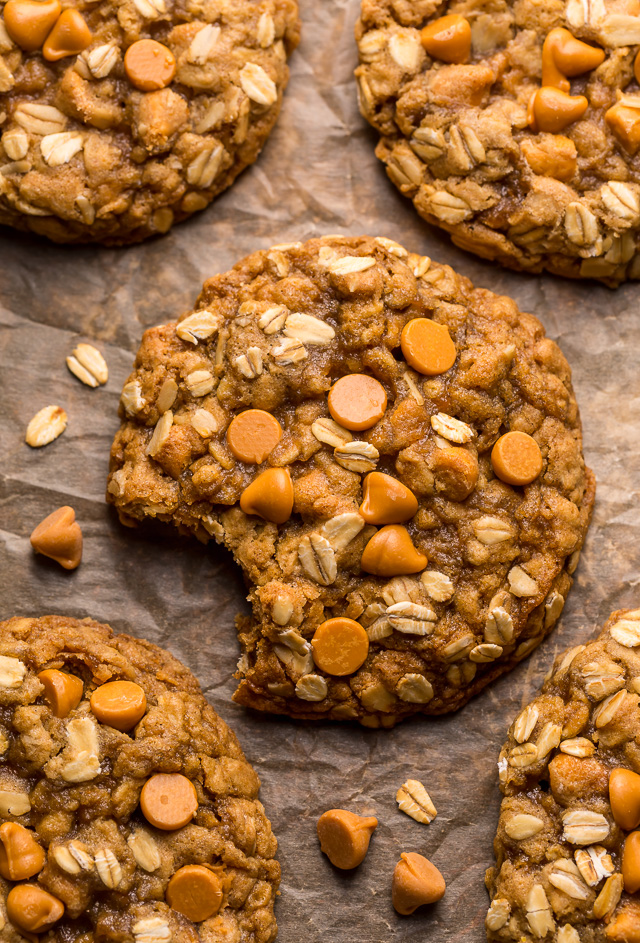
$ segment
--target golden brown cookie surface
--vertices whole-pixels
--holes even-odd
[[[273,906],[281,872],[274,858],[277,843],[258,797],[259,781],[231,731],[206,702],[193,675],[172,656],[156,646],[125,635],[115,636],[106,624],[57,616],[16,618],[0,623],[0,738],[3,750],[0,793],[0,883],[4,905],[0,939],[5,943],[17,943],[26,934],[49,931],[49,940],[98,939],[115,926],[122,943],[146,943],[150,940],[180,943],[224,937],[267,943],[277,935]],[[201,906],[191,906],[194,893]]]
[[[236,699],[249,706],[303,717],[330,717],[388,726],[412,712],[443,713],[460,707],[471,695],[529,653],[552,628],[562,609],[591,513],[595,483],[582,458],[579,418],[566,360],[535,318],[520,312],[511,300],[474,288],[448,268],[415,255],[388,239],[330,237],[254,253],[229,272],[207,281],[194,310],[175,322],[147,331],[121,401],[122,426],[113,445],[108,498],[125,518],[157,517],[228,546],[250,582],[254,618],[238,623],[242,650]],[[436,322],[456,349],[455,363],[445,360],[434,376],[433,362],[420,356],[424,374],[410,368],[403,358],[401,338],[408,323],[425,318]],[[539,448],[542,464],[523,486],[501,481],[492,465],[492,448],[502,435],[516,429]],[[350,377],[357,378],[350,396],[331,396]],[[264,478],[276,468],[288,474]]]
[[[91,241],[113,243],[137,242],[152,235],[167,232],[172,225],[204,207],[256,159],[277,118],[288,77],[287,56],[298,43],[297,0],[109,0],[93,3],[76,0],[63,12],[57,0],[8,0],[0,11],[0,222],[47,236],[57,242]]]
[[[638,241],[640,230],[640,88],[639,84],[640,20],[634,0],[516,2],[500,0],[489,7],[474,0],[461,0],[436,7],[428,0],[406,3],[395,0],[363,0],[356,33],[360,60],[356,73],[361,113],[381,135],[376,152],[391,179],[426,220],[447,230],[458,246],[514,268],[538,272],[544,269],[568,276],[600,279],[611,285],[640,276]]]

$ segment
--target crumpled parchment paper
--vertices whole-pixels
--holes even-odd
[[[194,670],[214,707],[233,727],[262,780],[262,798],[279,840],[283,879],[277,911],[281,943],[384,943],[391,940],[482,943],[488,899],[482,882],[485,869],[493,863],[492,844],[499,803],[496,760],[509,723],[537,689],[558,650],[589,639],[614,608],[640,605],[640,514],[637,507],[640,484],[640,293],[633,282],[615,291],[545,276],[515,275],[454,248],[446,236],[424,224],[388,180],[374,153],[375,135],[359,115],[352,72],[358,61],[353,32],[359,0],[301,0],[303,43],[291,59],[292,74],[281,118],[259,161],[208,210],[158,240],[128,249],[58,247],[2,229],[0,238],[0,616],[54,613],[93,617],[167,647]],[[450,264],[482,286],[514,296],[522,309],[536,313],[571,363],[584,426],[586,458],[599,478],[596,511],[572,593],[556,631],[529,659],[455,715],[440,719],[414,719],[389,732],[339,725],[306,725],[249,713],[231,702],[238,649],[233,620],[245,606],[243,580],[225,550],[178,537],[170,527],[123,528],[103,500],[110,443],[118,425],[117,403],[143,330],[190,308],[205,277],[224,270],[253,249],[334,232],[381,234]],[[319,850],[314,823],[325,809],[337,806],[380,818],[365,863],[353,874],[336,872]],[[408,918],[397,917],[390,901],[391,874],[402,850],[423,852],[443,871],[447,894],[439,904]],[[31,552],[28,534],[45,515],[67,502],[74,507],[86,538],[83,563],[71,574]],[[80,339],[93,343],[104,353],[111,371],[107,386],[91,391],[66,371],[65,358]],[[24,443],[25,426],[36,411],[47,404],[62,404],[70,418],[65,434],[45,449],[31,450]],[[420,825],[398,811],[394,793],[408,777],[423,780],[439,812],[430,826]]]

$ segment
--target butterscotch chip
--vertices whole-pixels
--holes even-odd
[[[423,28],[420,35],[421,42],[426,51],[434,58],[449,63],[463,63],[468,60],[471,47],[471,30],[469,22],[466,18],[458,14],[449,14],[435,20]]]
[[[258,796],[259,781],[232,732],[207,703],[194,676],[166,651],[129,635],[115,635],[106,624],[60,616],[1,621],[0,689],[2,696],[3,783],[0,792],[0,872],[3,889],[3,937],[39,933],[44,941],[49,926],[56,941],[74,940],[80,926],[87,943],[102,936],[105,926],[120,926],[125,913],[132,943],[191,943],[198,932],[204,937],[221,910],[225,935],[237,940],[255,937],[257,918],[265,943],[278,935],[273,909],[280,877],[275,838]],[[134,730],[126,733],[93,712],[102,695],[117,693],[123,681],[125,692],[143,692],[147,711]],[[79,683],[80,699],[69,712],[63,708],[59,677]],[[122,697],[109,698],[109,709],[122,707]],[[208,921],[201,929],[188,923]]]
[[[439,375],[449,370],[454,364],[456,357],[456,349],[446,326],[426,318],[415,318],[407,323],[403,329],[401,337],[401,349],[409,365],[420,373],[430,376]]]
[[[250,409],[237,414],[231,422],[227,431],[227,443],[234,456],[240,461],[252,464],[260,464],[269,456],[282,437],[282,428],[276,418],[271,414],[259,409]]]
[[[53,559],[66,569],[70,570],[78,567],[82,558],[83,541],[81,529],[75,518],[74,509],[68,506],[64,506],[49,514],[34,530],[30,536],[30,543],[35,552]]]
[[[0,827],[0,874],[8,881],[20,881],[28,879],[41,871],[45,863],[45,854],[34,833],[21,825],[13,822],[5,822]]]
[[[427,563],[427,557],[416,549],[406,528],[400,525],[387,525],[375,534],[367,544],[362,554],[361,563],[362,569],[377,576],[388,577],[416,573],[424,569]]]
[[[539,476],[542,470],[543,462],[539,446],[533,437],[523,432],[513,431],[507,433],[499,438],[493,447],[491,454],[491,461],[495,474],[503,481],[509,484],[521,486],[529,484]]]
[[[54,62],[67,57],[79,54],[91,44],[93,36],[83,16],[77,9],[66,9],[59,17],[55,23],[44,44],[42,52],[44,58],[50,62]]]
[[[171,773],[169,774],[155,774],[144,784],[140,797],[140,808],[148,822],[158,828],[169,831],[181,828],[189,823],[198,809],[198,799],[196,790],[192,782],[181,774]]]
[[[104,684],[97,688],[91,696],[90,702],[91,710],[100,722],[122,731],[128,731],[134,728],[144,715],[147,707],[146,696],[142,687],[134,682],[126,681],[112,681]]]
[[[410,915],[420,906],[437,902],[444,896],[446,888],[444,878],[438,869],[425,857],[416,853],[410,852],[402,854],[394,870],[392,885],[392,903],[397,912],[403,915]]]
[[[257,158],[279,116],[289,75],[287,60],[299,41],[298,0],[235,0],[222,15],[197,1],[178,6],[171,0],[127,0],[81,3],[76,0],[9,0],[2,6],[3,40],[0,44],[0,86],[2,193],[0,223],[49,238],[57,243],[95,242],[116,245],[134,243],[168,232],[172,225],[203,209]],[[86,370],[70,364],[70,369],[85,382]]]
[[[317,823],[317,832],[322,852],[326,855],[334,866],[343,870],[350,870],[361,864],[367,853],[372,835],[379,822],[374,816],[362,817],[343,809],[331,809],[321,815]]]
[[[385,413],[387,402],[387,394],[382,384],[374,378],[364,374],[352,374],[341,378],[334,383],[328,395],[328,407],[333,419],[342,426],[353,431],[362,431],[368,429],[381,419]]]
[[[124,58],[125,71],[131,83],[137,88],[143,91],[151,91],[163,88],[170,84],[176,72],[176,61],[172,51],[162,44],[152,39],[144,39],[134,43],[128,48]]]
[[[81,679],[73,675],[62,672],[57,669],[47,669],[38,673],[38,678],[44,688],[44,697],[55,717],[62,718],[67,717],[69,713],[77,707],[83,697],[84,686]]]
[[[501,752],[498,767],[503,800],[494,847],[498,865],[487,872],[486,883],[493,901],[486,921],[488,941],[506,943],[546,937],[566,943],[578,943],[564,928],[580,928],[580,938],[622,943],[633,940],[632,926],[640,887],[640,831],[640,793],[635,754],[640,704],[640,637],[632,629],[640,625],[640,610],[613,613],[596,639],[559,654],[538,696],[517,716]]]
[[[339,676],[350,675],[359,669],[366,659],[369,648],[369,640],[365,629],[356,621],[341,616],[326,621],[317,628],[312,639],[313,659],[318,667],[329,674]]]
[[[369,726],[387,726],[415,712],[439,714],[456,709],[491,679],[519,662],[551,629],[562,611],[593,504],[593,478],[583,465],[579,420],[567,363],[536,320],[520,315],[512,302],[475,288],[448,268],[414,255],[387,238],[328,237],[257,252],[207,283],[192,312],[146,334],[121,399],[122,428],[113,445],[108,497],[126,520],[161,516],[205,541],[212,536],[231,550],[249,585],[252,617],[240,623],[239,703],[303,718],[357,719]],[[534,429],[547,469],[525,489],[498,481],[489,456],[506,421],[510,428]],[[401,340],[407,324],[434,319],[456,343],[456,357],[445,375],[418,375],[404,357]],[[314,658],[314,632],[335,617],[355,620],[370,647],[348,675]],[[364,380],[365,428],[349,429],[345,423],[364,419],[357,394]]]
[[[61,13],[61,5],[59,0],[8,0],[4,7],[3,14],[4,25],[11,39],[22,49],[28,52],[32,52],[41,48]]]
[[[598,279],[611,286],[638,277],[640,233],[640,107],[638,53],[640,35],[636,9],[598,0],[564,0],[553,7],[519,0],[503,0],[495,7],[470,8],[453,2],[436,5],[399,3],[395,0],[362,0],[356,36],[360,61],[355,73],[360,111],[378,134],[376,152],[392,182],[427,222],[448,232],[458,247],[514,269],[551,272],[575,278]],[[557,155],[549,137],[565,139]],[[620,48],[630,49],[623,63]]]
[[[262,472],[243,492],[240,498],[240,507],[245,513],[258,515],[266,520],[279,524],[286,522],[290,518],[293,508],[294,492],[290,472],[285,468],[273,468]]]
[[[372,472],[365,477],[363,485],[363,501],[360,507],[360,513],[367,523],[379,525],[401,523],[408,521],[414,516],[418,509],[418,501],[415,495],[401,482],[389,475],[378,472]]]
[[[612,769],[609,779],[609,799],[614,819],[619,826],[628,831],[632,831],[640,825],[640,775],[636,772],[623,767]]]
[[[214,872],[200,865],[187,865],[177,871],[169,882],[166,896],[168,905],[194,922],[201,922],[218,913],[222,905],[223,897],[223,891],[220,879]]]

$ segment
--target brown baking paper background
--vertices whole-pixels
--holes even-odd
[[[640,481],[640,300],[636,283],[616,290],[554,278],[512,274],[454,248],[446,236],[424,224],[391,184],[374,155],[375,136],[358,113],[352,73],[357,61],[353,32],[359,0],[302,0],[303,39],[291,61],[292,73],[281,118],[259,161],[205,212],[156,241],[126,249],[58,247],[0,228],[0,616],[54,613],[96,618],[167,647],[194,670],[212,704],[234,729],[263,782],[261,796],[279,840],[283,880],[277,910],[281,943],[379,943],[428,939],[441,943],[482,943],[488,901],[482,877],[490,864],[499,800],[496,760],[508,726],[520,706],[531,698],[559,649],[590,639],[613,608],[640,605],[640,517],[637,510]],[[168,525],[126,530],[103,501],[109,448],[118,425],[117,404],[143,330],[190,308],[203,281],[257,248],[334,232],[380,234],[455,267],[481,286],[512,295],[523,309],[537,314],[571,362],[584,425],[586,457],[598,478],[596,511],[571,595],[556,631],[530,658],[455,715],[440,719],[418,718],[385,732],[335,724],[308,725],[251,713],[231,703],[238,650],[233,616],[245,608],[243,580],[225,550],[176,536]],[[364,864],[354,873],[337,873],[320,853],[315,832],[316,817],[334,805],[378,817],[380,823]],[[402,850],[422,852],[435,862],[446,878],[447,894],[440,903],[409,918],[397,917],[390,903],[391,874]],[[31,553],[28,536],[43,516],[67,502],[75,508],[85,538],[84,562],[73,574]],[[110,373],[107,386],[91,391],[67,372],[65,358],[80,339],[93,343],[105,354]],[[35,451],[24,445],[25,426],[38,409],[49,404],[61,404],[70,416],[67,431],[53,444]],[[396,809],[395,791],[409,777],[424,782],[439,812],[431,826],[419,825]]]

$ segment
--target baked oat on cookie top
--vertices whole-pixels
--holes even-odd
[[[259,781],[231,731],[206,702],[193,675],[171,655],[152,644],[126,636],[92,620],[47,616],[39,618],[13,618],[0,624],[0,940],[7,943],[44,938],[61,943],[114,939],[127,943],[193,943],[223,940],[271,943],[277,935],[273,906],[280,878],[275,839],[258,797]]]
[[[122,425],[113,445],[107,498],[126,520],[156,517],[230,548],[250,584],[253,617],[238,622],[242,651],[236,700],[245,705],[306,718],[356,719],[370,726],[389,726],[407,714],[449,712],[529,653],[551,629],[563,607],[594,503],[594,479],[583,462],[579,417],[566,360],[535,318],[520,312],[512,300],[474,287],[454,272],[385,238],[335,236],[259,251],[206,283],[194,309],[175,322],[147,331],[121,399]]]
[[[300,38],[296,0],[64,0],[6,0],[0,7],[0,223],[43,235],[57,242],[93,241],[114,244],[134,242],[168,231],[173,224],[202,209],[256,159],[277,118],[288,77],[287,57]]]
[[[492,899],[486,922],[489,941],[528,943],[545,939],[557,943],[638,943],[640,936],[640,610],[614,612],[594,643],[576,646],[558,657],[538,696],[517,716],[499,758],[500,787],[504,795],[495,843],[496,867],[487,872],[487,883]]]
[[[376,151],[390,178],[426,220],[449,231],[456,245],[514,268],[599,279],[612,286],[627,278],[640,278],[640,7],[636,0],[566,0],[461,0],[438,4],[429,0],[364,0],[356,32],[361,63],[356,71],[361,112],[381,135]]]

